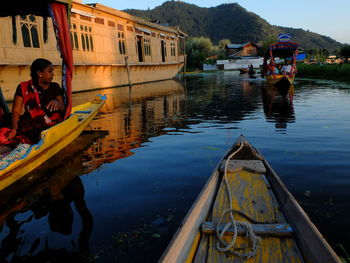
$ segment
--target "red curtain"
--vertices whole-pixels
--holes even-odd
[[[70,31],[68,22],[67,9],[65,4],[57,3],[49,3],[49,11],[51,15],[57,40],[58,48],[61,54],[62,61],[62,86],[66,91],[66,113],[64,119],[65,119],[71,114],[72,104],[72,87],[73,63],[73,58],[72,47],[70,37]]]

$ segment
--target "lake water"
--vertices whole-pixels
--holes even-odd
[[[185,215],[204,185],[219,159],[241,134],[260,150],[319,229],[340,256],[346,257],[346,251],[350,252],[350,161],[350,85],[335,82],[312,80],[296,80],[295,86],[283,95],[260,79],[250,79],[235,72],[219,72],[188,75],[171,80],[141,85],[74,94],[74,104],[83,103],[99,93],[109,95],[101,114],[90,125],[88,130],[58,155],[22,180],[0,193],[0,243],[0,261],[19,262],[132,262],[156,262],[159,258]]]

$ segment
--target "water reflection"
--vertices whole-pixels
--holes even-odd
[[[1,242],[0,257],[1,262],[7,261],[12,262],[30,260],[34,262],[52,260],[75,262],[92,260],[89,245],[94,223],[94,219],[85,200],[85,190],[80,175],[88,174],[103,164],[133,155],[131,150],[138,147],[150,137],[166,133],[163,128],[180,121],[181,110],[185,95],[183,86],[178,81],[170,80],[139,86],[107,89],[102,92],[109,96],[101,114],[89,125],[88,130],[72,143],[43,165],[0,193],[0,226],[2,230],[0,237]],[[74,94],[73,104],[79,104],[93,97],[94,93],[101,93],[100,90],[95,92]]]
[[[109,132],[107,136],[96,141],[93,147],[91,147],[83,154],[84,164],[91,171],[97,168],[103,163],[112,162],[119,159],[131,156],[133,154],[132,149],[140,147],[143,142],[147,141],[150,136],[158,136],[167,132],[163,128],[174,125],[178,122],[182,121],[183,103],[185,99],[185,94],[184,89],[180,82],[173,80],[168,80],[151,84],[147,84],[131,87],[133,88],[126,87],[104,90],[103,92],[107,93],[107,102],[103,110],[104,114],[90,124],[90,129],[95,130],[108,130]]]
[[[290,86],[289,89],[279,89],[274,86],[268,85],[262,88],[262,98],[264,111],[267,121],[271,122],[275,122],[276,131],[285,132],[287,128],[287,123],[295,123],[295,117],[293,103],[294,89],[294,85]]]
[[[72,259],[77,260],[89,254],[89,240],[93,225],[93,218],[84,200],[85,190],[79,175],[87,173],[83,165],[81,153],[98,138],[106,134],[102,132],[84,132],[80,137],[43,165],[0,193],[0,226],[2,230],[1,236],[0,262],[14,262],[30,260],[34,262],[43,262],[55,258],[62,260]],[[60,239],[72,242],[68,246],[64,245],[59,249],[55,249],[58,235]],[[73,230],[74,216],[79,218],[81,225],[78,229]],[[76,249],[70,250],[71,244]],[[74,204],[74,212],[72,207]]]
[[[85,134],[79,138],[45,168],[38,170],[20,184],[0,193],[0,221],[2,228],[0,235],[0,261],[19,259],[38,262],[40,257],[50,261],[140,262],[156,262],[162,253],[208,178],[214,166],[234,140],[242,133],[264,154],[290,190],[301,203],[323,233],[335,243],[341,243],[349,250],[349,235],[344,235],[344,229],[349,223],[348,187],[349,155],[349,88],[334,87],[330,83],[321,86],[316,82],[298,81],[296,87],[285,94],[267,87],[263,80],[240,77],[237,72],[219,72],[185,76],[185,84],[174,80],[134,86],[102,90],[109,97],[102,113],[89,126],[91,134]],[[98,91],[75,94],[72,102],[76,105],[92,98]],[[298,110],[298,125],[294,125],[296,106]]]

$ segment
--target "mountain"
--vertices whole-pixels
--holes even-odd
[[[232,43],[243,43],[251,41],[256,42],[261,42],[272,37],[276,37],[280,33],[292,33],[292,41],[298,42],[303,49],[320,48],[326,48],[331,51],[341,47],[342,44],[329,37],[300,29],[290,28],[271,25],[265,20],[259,16],[253,13],[248,11],[237,3],[229,4],[223,4],[215,7],[205,8],[179,1],[168,1],[153,9],[144,10],[128,9],[122,11],[149,21],[156,20],[160,20],[161,24],[165,24],[171,26],[178,26],[191,37],[208,37],[215,43],[222,39],[230,39]]]

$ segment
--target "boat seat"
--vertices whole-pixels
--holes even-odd
[[[282,223],[277,223],[275,224],[251,224],[253,230],[256,235],[261,236],[273,236],[277,237],[288,236],[292,236],[293,231],[292,227],[288,224]],[[204,222],[201,226],[201,232],[205,234],[215,234],[217,229],[214,223],[212,222]],[[237,235],[244,235],[246,234],[246,230],[244,225],[240,224],[237,221]],[[230,227],[225,231],[226,235],[234,235],[234,231],[235,231],[233,227]],[[220,225],[219,230],[222,231],[222,229],[226,226],[224,225]]]
[[[266,173],[266,169],[262,161],[260,160],[229,160],[228,166],[227,168],[227,172],[233,172],[239,170],[246,170],[250,172],[261,174],[265,174]],[[220,171],[224,173],[225,169],[226,160],[224,160],[220,168]]]

